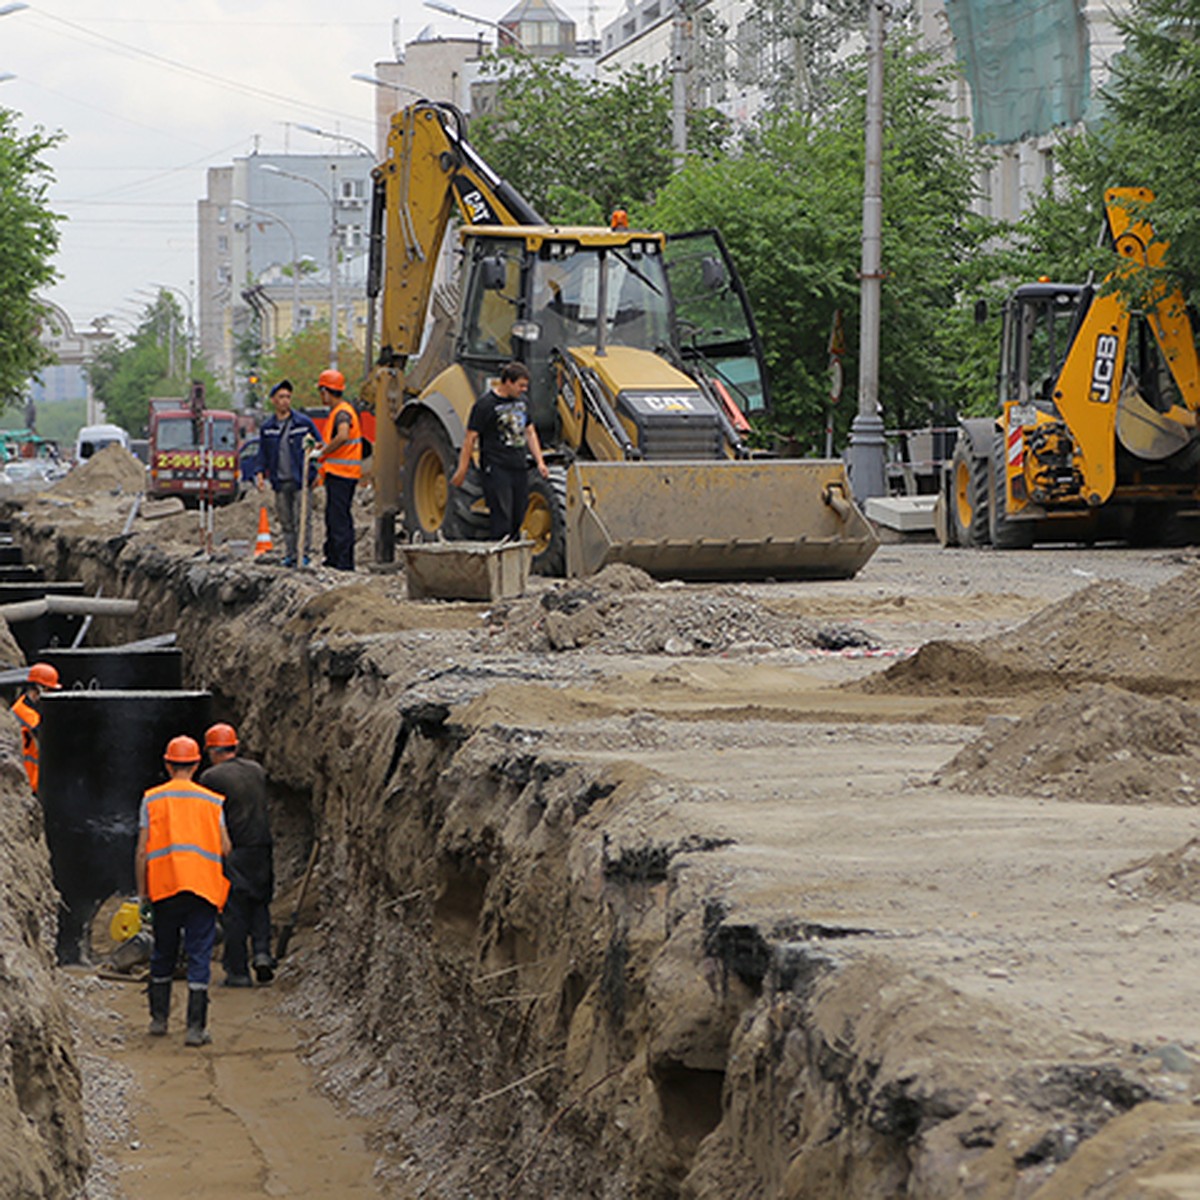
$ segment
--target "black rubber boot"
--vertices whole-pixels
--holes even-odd
[[[208,989],[189,989],[187,1011],[187,1029],[184,1041],[184,1046],[202,1046],[211,1043],[211,1038],[206,1030],[208,1003]]]
[[[171,980],[151,980],[148,989],[150,1013],[151,1019],[148,1032],[154,1036],[164,1036],[168,1031],[168,1022],[170,1006]]]

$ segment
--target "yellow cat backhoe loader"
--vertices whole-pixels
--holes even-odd
[[[378,557],[391,560],[399,513],[409,538],[486,538],[488,520],[475,467],[460,490],[449,486],[472,404],[507,360],[522,360],[531,370],[530,405],[551,472],[548,481],[533,471],[524,531],[534,543],[534,569],[546,574],[587,575],[616,560],[636,565],[657,576],[689,579],[836,578],[853,576],[875,551],[878,540],[853,502],[842,462],[769,458],[750,451],[748,416],[767,407],[760,348],[744,293],[718,236],[712,232],[673,240],[658,232],[548,225],[519,194],[496,176],[466,142],[463,116],[448,104],[421,101],[393,116],[386,161],[375,169],[368,293],[383,298],[379,355],[363,394],[378,416],[375,473]],[[435,268],[454,207],[462,217],[461,279],[457,295],[434,287]]]
[[[998,418],[962,420],[950,468],[944,476],[938,523],[943,545],[1025,548],[1037,542],[1118,539],[1144,544],[1180,542],[1200,534],[1200,371],[1192,326],[1182,294],[1155,284],[1142,311],[1132,311],[1122,290],[1041,282],[1021,286],[1005,304],[999,378],[1001,412]],[[1157,237],[1141,210],[1154,198],[1146,188],[1115,188],[1106,192],[1107,225],[1118,260],[1108,281],[1136,282],[1137,275],[1162,266],[1168,244]]]

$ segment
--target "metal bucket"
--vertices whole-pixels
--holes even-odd
[[[73,963],[89,959],[89,926],[100,903],[114,893],[128,895],[135,893],[134,863],[141,798],[145,790],[167,779],[161,757],[170,738],[185,733],[200,741],[211,720],[211,694],[205,691],[125,691],[95,690],[42,693],[39,738],[40,779],[39,789],[54,880],[62,898],[57,943],[58,962]]]
[[[567,473],[567,574],[573,576],[591,575],[612,561],[634,565],[657,577],[689,580],[824,579],[852,578],[879,546],[878,537],[852,499],[844,465],[838,460],[757,459],[741,461],[576,462]]]

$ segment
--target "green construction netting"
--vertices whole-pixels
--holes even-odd
[[[1013,142],[1083,120],[1088,110],[1090,74],[1088,31],[1080,0],[944,0],[960,63],[971,87],[975,133],[992,144]]]

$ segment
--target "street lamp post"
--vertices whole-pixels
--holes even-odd
[[[185,341],[185,376],[189,383],[191,382],[192,369],[192,350],[194,334],[194,309],[192,300],[189,294],[176,287],[159,283],[152,284],[161,290],[170,292],[182,298],[187,306],[187,333]]]
[[[330,329],[330,368],[338,369],[339,341],[338,288],[337,269],[338,247],[338,228],[336,194],[314,180],[302,175],[286,171],[272,164],[264,164],[262,170],[310,185],[317,189],[326,199],[330,206],[331,222],[329,253],[331,312]]]
[[[529,53],[528,48],[518,36],[509,29],[498,22],[461,10],[443,0],[423,0],[424,6],[431,9],[456,18],[495,29],[497,33],[497,43],[499,47],[506,40],[523,53]]]
[[[343,133],[328,131],[306,123],[293,123],[294,128],[313,135],[332,140],[349,144],[357,148],[373,160],[376,158],[376,153],[362,141]]]
[[[851,488],[856,501],[886,495],[886,438],[878,401],[881,292],[883,91],[884,87],[884,0],[868,0],[867,50],[868,76],[867,80],[861,286],[860,347],[858,410],[851,427],[847,457]]]
[[[297,239],[290,225],[276,213],[249,204],[239,199],[233,199],[231,204],[248,212],[261,215],[279,224],[287,234],[290,240],[292,251],[292,315],[290,332],[294,337],[298,328],[300,303],[299,280],[299,260]]]

